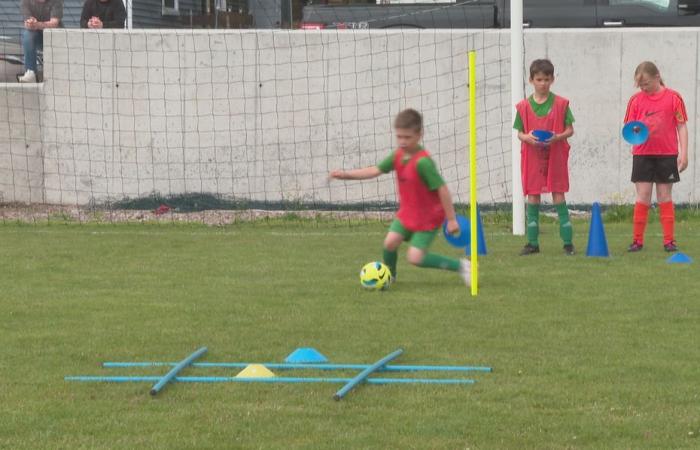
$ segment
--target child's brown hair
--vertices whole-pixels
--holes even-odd
[[[404,110],[397,114],[394,123],[394,128],[399,129],[410,129],[418,133],[422,131],[423,127],[423,120],[422,116],[419,112],[414,109],[409,108]]]
[[[634,75],[635,85],[639,88],[639,81],[643,73],[651,77],[659,77],[660,83],[662,86],[666,86],[660,76],[660,72],[657,66],[652,62],[648,61],[644,61],[639,64],[635,70]]]
[[[551,61],[547,59],[537,59],[532,62],[530,66],[530,79],[532,80],[536,74],[542,74],[548,76],[554,76],[554,67]]]

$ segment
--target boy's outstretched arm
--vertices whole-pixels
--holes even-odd
[[[447,229],[448,233],[453,234],[457,233],[460,231],[458,223],[456,220],[456,215],[451,196],[451,194],[447,186],[448,185],[442,185],[438,190],[438,195],[445,213],[447,221]]]
[[[329,178],[332,179],[357,180],[361,180],[373,178],[380,176],[383,172],[379,168],[375,166],[371,166],[364,168],[351,170],[347,171],[339,170],[334,170],[330,172]]]

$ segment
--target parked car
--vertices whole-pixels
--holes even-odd
[[[510,0],[479,0],[471,2],[462,2],[451,0],[436,0],[430,3],[416,3],[412,0],[377,0],[377,4],[360,3],[344,4],[328,4],[328,0],[321,0],[327,4],[309,3],[303,7],[301,29],[416,28],[508,28],[510,24]],[[676,26],[700,26],[700,0],[523,0],[523,26],[533,28],[584,28],[607,27]]]

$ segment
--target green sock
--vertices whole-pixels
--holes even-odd
[[[539,246],[538,240],[539,230],[539,204],[532,204],[528,203],[527,208],[527,239],[529,244],[533,246]]]
[[[559,220],[560,231],[560,235],[565,245],[571,245],[572,243],[573,231],[571,222],[569,216],[569,212],[565,201],[555,205],[558,214]]]
[[[434,268],[447,270],[454,271],[458,271],[460,267],[460,263],[459,260],[443,256],[438,254],[432,253],[426,253],[422,261],[419,265],[419,267],[428,268]]]
[[[384,263],[388,266],[393,277],[396,277],[397,271],[397,263],[398,255],[397,251],[390,251],[384,248],[383,253],[383,257]]]

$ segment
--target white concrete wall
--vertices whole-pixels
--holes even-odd
[[[459,202],[468,200],[466,52],[478,49],[479,197],[482,202],[510,201],[510,150],[509,35],[503,31],[445,30],[329,31],[323,32],[150,30],[86,32],[75,30],[51,30],[45,36],[45,81],[41,98],[41,198],[51,203],[72,204],[160,193],[205,192],[256,200],[354,203],[395,200],[392,177],[363,182],[327,184],[325,176],[331,168],[349,168],[374,164],[392,149],[392,116],[409,105],[423,111],[426,121],[425,140]],[[699,129],[695,101],[698,94],[698,30],[679,29],[627,30],[531,30],[526,33],[526,61],[549,56],[556,66],[555,92],[570,98],[576,121],[572,143],[570,203],[633,201],[629,150],[618,135],[627,100],[634,91],[631,73],[644,58],[657,62],[668,85],[684,94],[690,117],[691,149]],[[23,186],[37,182],[21,181],[9,167],[2,132],[6,120],[0,116],[0,191],[6,201],[38,201]],[[691,165],[675,190],[678,201],[697,202],[697,174],[700,164],[691,152]],[[0,99],[0,114],[12,104]]]
[[[0,202],[44,203],[43,179],[43,167],[41,131],[41,85],[21,85],[14,83],[0,83]]]

